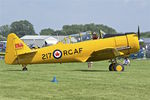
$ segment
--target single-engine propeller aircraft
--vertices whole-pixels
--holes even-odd
[[[128,57],[130,54],[138,52],[140,47],[139,46],[140,33],[138,28],[138,33],[128,33],[122,34],[106,35],[102,38],[94,40],[83,41],[76,43],[65,44],[61,42],[58,43],[54,45],[36,49],[31,49],[20,39],[13,33],[9,34],[7,38],[7,42],[5,58],[5,63],[14,65],[18,64],[22,65],[23,69],[21,70],[27,70],[27,65],[30,64],[34,64],[53,63],[60,63],[79,62],[89,62],[93,61],[110,60],[111,64],[109,66],[109,70],[112,71],[124,71],[124,66],[118,63],[117,62],[116,58],[119,57]]]

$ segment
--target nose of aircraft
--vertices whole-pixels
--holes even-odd
[[[130,48],[131,46],[130,53],[135,53],[139,51],[140,47],[138,37],[136,34],[131,34],[133,35],[128,35],[128,40]]]

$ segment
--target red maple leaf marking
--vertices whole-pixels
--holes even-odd
[[[55,55],[58,56],[60,55],[59,52],[56,52]]]

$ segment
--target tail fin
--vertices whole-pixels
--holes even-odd
[[[5,63],[8,64],[17,64],[18,63],[17,59],[19,54],[20,55],[25,54],[33,51],[20,39],[13,33],[12,33],[8,35],[7,40],[6,50],[5,59]]]

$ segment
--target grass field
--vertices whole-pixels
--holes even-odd
[[[129,66],[125,67],[125,71],[123,72],[110,72],[108,71],[108,67],[109,63],[107,61],[99,62],[94,63],[94,67],[92,69],[88,69],[87,67],[87,63],[78,63],[56,64],[33,65],[31,65],[27,66],[29,71],[25,72],[21,71],[21,66],[17,65],[18,66],[12,65],[7,65],[3,62],[5,61],[0,61],[0,100],[150,100],[150,60],[133,60],[135,61],[131,61],[131,66]],[[55,75],[59,83],[55,83],[51,82],[53,78]]]

